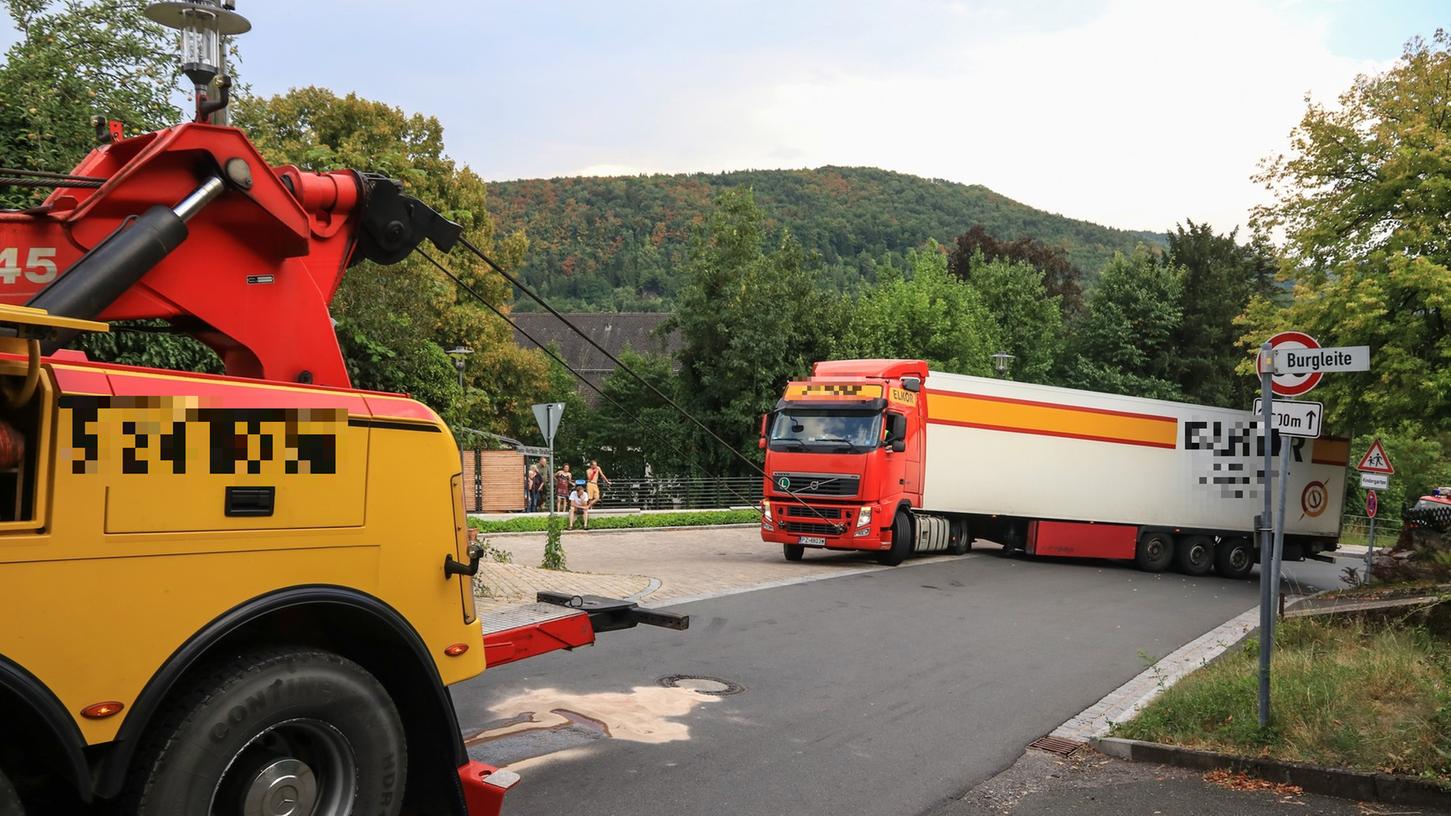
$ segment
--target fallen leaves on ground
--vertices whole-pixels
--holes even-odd
[[[1231,790],[1248,791],[1267,791],[1279,796],[1297,796],[1303,793],[1303,788],[1293,784],[1273,782],[1248,775],[1244,773],[1225,770],[1214,770],[1205,773],[1203,777],[1205,781]]]

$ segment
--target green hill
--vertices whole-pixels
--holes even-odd
[[[524,228],[531,242],[524,278],[559,305],[570,309],[633,311],[667,309],[679,283],[693,225],[701,220],[719,190],[749,186],[774,227],[787,227],[809,251],[819,253],[835,286],[844,287],[873,274],[873,261],[889,253],[899,255],[932,239],[945,244],[976,223],[999,239],[1033,238],[1061,248],[1090,281],[1115,251],[1131,251],[1137,243],[1163,244],[1160,233],[1119,230],[1034,209],[978,185],[967,185],[869,168],[825,167],[811,170],[745,171],[705,174],[539,179],[489,183],[490,208],[503,232]]]

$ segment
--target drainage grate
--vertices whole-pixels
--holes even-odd
[[[677,674],[658,678],[657,682],[662,686],[669,688],[680,688],[711,696],[727,696],[737,694],[745,690],[739,683],[715,677]]]
[[[1045,736],[1029,744],[1027,748],[1040,750],[1067,757],[1086,744],[1086,743],[1052,736]]]

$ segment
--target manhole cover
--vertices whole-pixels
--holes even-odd
[[[657,682],[664,687],[673,688],[678,688],[712,696],[728,696],[744,691],[744,687],[735,682],[715,677],[677,674],[659,678]]]
[[[1028,748],[1036,749],[1064,756],[1068,756],[1084,746],[1083,742],[1075,741],[1053,736],[1045,736],[1029,744]]]

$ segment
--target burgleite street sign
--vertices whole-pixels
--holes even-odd
[[[1307,374],[1325,372],[1354,372],[1370,370],[1370,350],[1368,346],[1350,346],[1322,348],[1276,348],[1274,352],[1275,374]]]

